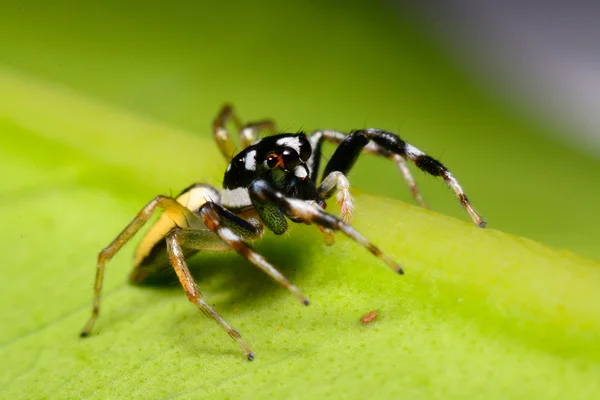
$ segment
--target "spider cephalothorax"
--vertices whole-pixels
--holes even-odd
[[[332,243],[332,231],[341,231],[383,261],[395,272],[403,274],[402,267],[383,253],[351,226],[353,204],[347,175],[360,154],[364,151],[393,160],[400,169],[414,196],[421,205],[425,205],[405,161],[413,162],[418,168],[429,174],[442,177],[459,199],[461,204],[478,226],[485,226],[483,219],[472,207],[466,195],[450,171],[439,162],[401,139],[393,133],[378,129],[355,130],[348,134],[331,130],[321,130],[310,133],[276,133],[274,123],[268,120],[242,125],[230,106],[224,106],[213,125],[214,138],[221,152],[229,162],[224,177],[222,191],[205,184],[193,184],[176,197],[158,196],[148,203],[119,235],[99,254],[94,292],[94,305],[92,315],[80,334],[86,337],[91,331],[99,313],[100,295],[105,265],[136,233],[159,207],[164,212],[142,240],[136,252],[135,267],[130,275],[130,281],[138,283],[170,266],[174,269],[190,301],[195,304],[208,316],[214,320],[236,340],[247,358],[252,361],[254,354],[238,333],[204,300],[186,264],[185,257],[199,251],[220,251],[235,250],[286,288],[304,304],[309,305],[308,298],[264,258],[247,243],[261,236],[265,227],[277,234],[283,234],[288,228],[287,220],[317,225],[326,236],[328,243]],[[325,140],[339,145],[324,168],[322,178],[318,180],[322,144]],[[230,119],[238,126],[242,151],[237,151],[225,127]],[[341,210],[341,219],[324,211],[326,200],[335,194]],[[268,130],[270,134],[258,140],[260,130]]]
[[[315,186],[309,175],[310,170],[307,164],[312,153],[310,144],[303,132],[295,134],[280,134],[263,138],[256,141],[235,156],[228,165],[223,179],[222,203],[225,207],[233,210],[252,206],[249,194],[249,188],[254,181],[263,180],[271,182],[274,188],[288,196],[305,200],[317,200],[318,197]]]

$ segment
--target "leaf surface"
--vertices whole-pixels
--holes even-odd
[[[215,147],[210,141],[103,104],[60,86],[37,81],[7,69],[0,69],[0,129],[3,133],[0,162],[3,179],[0,218],[9,229],[3,229],[4,264],[0,286],[2,309],[0,392],[1,398],[267,398],[364,397],[376,393],[382,398],[464,398],[466,392],[482,398],[592,398],[599,390],[600,363],[600,266],[595,261],[491,229],[481,229],[453,218],[390,199],[364,194],[357,190],[356,227],[383,250],[406,266],[407,275],[398,277],[365,250],[338,234],[335,246],[327,247],[315,227],[296,226],[284,238],[268,236],[255,246],[305,292],[313,303],[306,308],[235,254],[200,254],[190,264],[205,296],[243,335],[256,352],[256,361],[248,363],[225,333],[188,303],[177,282],[166,276],[167,284],[156,287],[135,287],[125,284],[134,248],[130,244],[107,267],[102,313],[91,338],[82,341],[77,334],[89,314],[95,256],[154,194],[176,192],[194,180],[218,183],[225,164],[216,151],[197,151]],[[358,320],[374,309],[379,318],[364,326]]]

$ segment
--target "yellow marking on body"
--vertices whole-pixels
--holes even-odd
[[[152,249],[159,241],[164,240],[166,235],[169,231],[177,226],[184,228],[203,228],[197,226],[191,225],[184,215],[173,209],[166,209],[160,216],[142,239],[136,251],[134,262],[136,269],[150,253]],[[204,204],[211,199],[212,190],[205,187],[192,187],[191,189],[183,193],[176,198],[177,202],[184,206],[191,211],[196,211]]]

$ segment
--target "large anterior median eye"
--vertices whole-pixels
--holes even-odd
[[[282,153],[282,159],[284,166],[287,170],[293,170],[300,162],[300,157],[299,155],[294,149],[290,148],[285,148],[283,152]]]
[[[269,154],[266,159],[266,163],[268,168],[273,168],[278,164],[279,160],[279,156],[273,153],[271,154]]]

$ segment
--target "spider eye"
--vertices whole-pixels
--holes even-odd
[[[269,154],[271,155],[267,156],[266,163],[268,168],[273,168],[277,165],[279,157],[275,154]]]
[[[289,148],[285,148],[282,154],[282,160],[284,165],[286,169],[292,170],[293,169],[299,164],[300,160],[298,153],[293,149]]]
[[[238,168],[242,168],[244,165],[245,161],[244,157],[238,157],[233,160],[234,167]]]
[[[312,150],[310,144],[306,141],[301,143],[300,148],[300,158],[304,161],[306,162],[310,157],[312,153]]]

